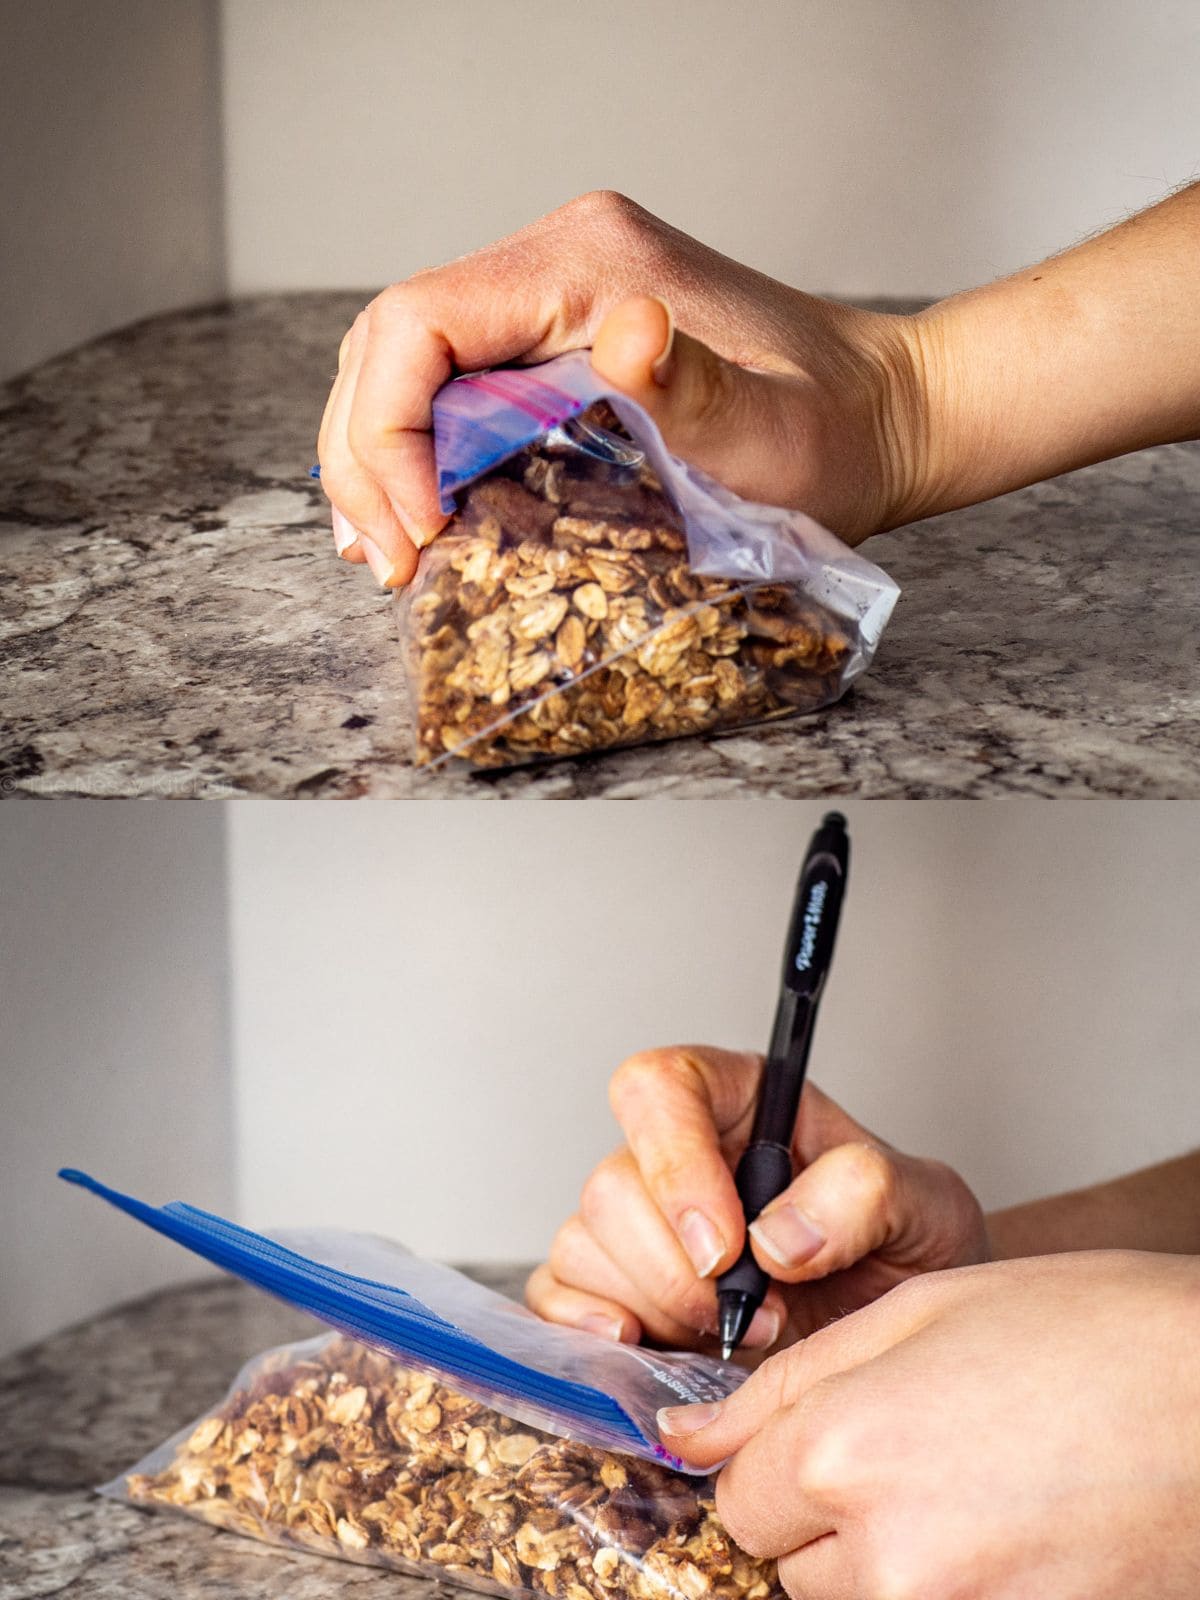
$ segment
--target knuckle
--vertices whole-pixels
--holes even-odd
[[[383,436],[379,423],[375,418],[364,414],[361,407],[356,407],[351,412],[346,424],[345,433],[347,451],[351,460],[369,471],[381,453]]]
[[[797,1477],[803,1493],[816,1501],[826,1503],[841,1498],[851,1480],[857,1455],[852,1428],[836,1422],[828,1422],[813,1429],[799,1451],[797,1463]]]
[[[318,454],[321,466],[321,486],[328,492],[334,487],[345,488],[349,479],[355,475],[355,465],[353,457],[349,449],[344,428],[335,427],[328,416],[324,419],[318,439]]]
[[[634,201],[619,191],[605,188],[598,188],[575,197],[566,207],[575,216],[587,222],[620,231],[631,230],[643,226],[648,214]]]
[[[622,1064],[614,1075],[613,1084],[619,1097],[658,1097],[665,1088],[677,1086],[690,1092],[695,1091],[700,1073],[694,1046],[668,1046],[635,1053]]]
[[[621,1206],[627,1194],[627,1169],[622,1154],[616,1153],[605,1158],[596,1166],[585,1181],[580,1198],[580,1215],[585,1223],[597,1222]]]
[[[428,273],[386,286],[361,312],[356,324],[356,339],[366,346],[388,349],[398,360],[402,355],[406,341],[416,329],[424,324],[430,313],[430,291],[424,280]]]
[[[609,1091],[610,1103],[619,1120],[624,1111],[635,1109],[647,1099],[656,1098],[663,1084],[679,1069],[673,1063],[674,1051],[657,1049],[636,1053],[621,1063],[611,1079]]]
[[[327,448],[319,452],[321,467],[320,486],[329,502],[353,521],[351,514],[356,497],[354,492],[355,476],[338,453]]]
[[[368,338],[369,330],[369,306],[358,313],[342,337],[338,346],[337,361],[339,374],[343,372],[347,364],[362,348]]]
[[[555,1278],[565,1282],[577,1273],[579,1264],[586,1254],[587,1230],[579,1215],[573,1215],[559,1227],[551,1243],[548,1260],[549,1271]]]
[[[908,1551],[892,1539],[886,1546],[878,1547],[868,1559],[869,1592],[874,1600],[937,1600],[943,1590],[930,1586],[928,1573],[919,1573]]]
[[[660,1280],[660,1287],[655,1297],[660,1307],[677,1322],[688,1328],[701,1329],[713,1322],[715,1309],[710,1286],[698,1279],[690,1268],[672,1267],[663,1270]]]
[[[381,322],[385,323],[393,318],[407,316],[411,310],[414,294],[412,280],[404,280],[389,284],[373,299],[359,316],[369,327]]]
[[[524,1297],[526,1305],[535,1310],[547,1303],[555,1285],[554,1275],[548,1264],[543,1263],[536,1266],[525,1281]]]
[[[876,1207],[887,1207],[895,1197],[897,1182],[896,1166],[890,1156],[877,1145],[863,1142],[843,1146],[840,1158],[842,1177],[860,1199]]]
[[[644,1161],[644,1171],[647,1185],[667,1212],[669,1219],[677,1226],[694,1198],[704,1205],[703,1193],[706,1187],[699,1184],[696,1164],[685,1156],[671,1150],[660,1150]]]

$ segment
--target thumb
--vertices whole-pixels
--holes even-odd
[[[603,379],[641,405],[655,421],[670,452],[694,464],[742,496],[782,504],[792,500],[792,487],[781,478],[781,463],[797,463],[797,384],[794,378],[750,371],[724,359],[704,344],[675,328],[669,305],[657,297],[641,296],[623,302],[608,313],[594,336],[591,358],[593,367]]]
[[[847,1268],[873,1254],[902,1273],[926,1272],[981,1262],[989,1257],[985,1222],[978,1201],[961,1176],[941,1162],[903,1155],[865,1139],[828,1149],[798,1176],[785,1192],[764,1208],[749,1229],[756,1257],[773,1278],[792,1283],[816,1280]]]
[[[737,1451],[776,1414],[797,1401],[806,1388],[803,1376],[805,1348],[818,1337],[814,1335],[808,1340],[790,1347],[768,1358],[730,1395],[719,1401],[663,1408],[656,1414],[661,1440],[692,1466],[713,1467]]]
[[[764,1208],[749,1230],[758,1262],[777,1280],[792,1283],[817,1280],[875,1254],[903,1273],[937,1270],[985,1260],[989,1252],[983,1216],[976,1197],[961,1177],[942,1162],[899,1153],[874,1136],[811,1082],[805,1085],[794,1137],[794,1151],[803,1168],[789,1187]]]
[[[929,1279],[913,1279],[860,1311],[853,1312],[764,1361],[737,1390],[720,1401],[665,1408],[656,1414],[661,1438],[669,1449],[691,1465],[703,1468],[715,1467],[739,1450],[779,1412],[793,1406],[820,1382],[866,1364],[917,1332],[934,1317],[943,1294]]]
[[[815,1280],[847,1267],[923,1225],[920,1204],[936,1197],[916,1194],[902,1160],[877,1145],[864,1140],[840,1145],[823,1153],[795,1179],[785,1191],[765,1207],[749,1229],[757,1259],[772,1276],[784,1282]]]

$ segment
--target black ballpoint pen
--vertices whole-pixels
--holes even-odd
[[[751,1137],[736,1169],[736,1184],[748,1225],[792,1180],[791,1143],[819,1004],[830,966],[848,872],[849,843],[844,816],[830,811],[811,840],[798,881],[785,951],[781,987]],[[748,1239],[737,1262],[717,1280],[720,1337],[724,1359],[728,1359],[743,1339],[771,1281],[755,1260]]]

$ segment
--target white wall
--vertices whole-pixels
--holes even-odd
[[[699,237],[786,280],[841,294],[946,292],[1033,260],[1155,198],[1197,172],[1195,87],[1200,78],[1200,7],[1192,0],[761,0],[607,0],[603,6],[522,0],[219,0],[0,0],[0,217],[0,380],[118,324],[224,292],[381,284],[494,239],[589,187],[616,186]]]
[[[203,1196],[216,1208],[234,1204],[226,1022],[223,821],[220,807],[61,801],[5,806],[0,817],[0,1267],[0,1354],[133,1295],[202,1272],[196,1260],[55,1177],[58,1167],[70,1164],[152,1201]]]
[[[1193,0],[760,0],[605,0],[602,5],[516,0],[222,0],[230,280],[235,291],[382,284],[490,241],[590,187],[615,187],[722,250],[786,280],[838,293],[938,294],[975,283],[1040,257],[1150,201],[1196,173],[1200,8]]]
[[[0,0],[0,219],[0,381],[113,327],[171,307],[200,302],[220,294],[224,282],[216,0]]]
[[[352,807],[229,807],[240,1214],[254,1224],[328,1222],[382,1232],[448,1258],[538,1256],[571,1208],[589,1166],[617,1141],[604,1098],[609,1071],[633,1049],[685,1039],[761,1048],[765,1041],[796,867],[821,806],[732,802],[544,806],[437,803]],[[813,1075],[886,1139],[955,1162],[991,1206],[1096,1179],[1185,1149],[1200,1126],[1200,995],[1195,980],[1200,904],[1200,808],[1185,804],[851,803],[854,858],[839,954],[821,1021]]]
[[[610,1070],[635,1048],[682,1039],[760,1047],[765,1040],[796,863],[823,808],[808,804],[565,805],[185,806],[61,802],[0,813],[0,1352],[124,1298],[203,1271],[199,1262],[53,1177],[59,1164],[76,1164],[149,1200],[187,1199],[259,1225],[317,1222],[378,1230],[450,1259],[540,1256],[592,1163],[617,1141],[604,1096]],[[992,1205],[1102,1177],[1185,1149],[1200,1125],[1200,996],[1194,979],[1200,910],[1200,807],[1146,803],[1017,803],[851,803],[852,885],[814,1060],[814,1076],[887,1139],[954,1161]]]

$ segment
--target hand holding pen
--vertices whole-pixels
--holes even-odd
[[[547,1262],[529,1280],[527,1299],[537,1313],[609,1337],[681,1347],[712,1346],[719,1333],[716,1279],[742,1257],[748,1227],[732,1169],[749,1143],[764,1080],[763,1057],[701,1045],[642,1051],[619,1067],[610,1086],[610,1100],[627,1143],[602,1161],[585,1183],[578,1211],[559,1227]],[[753,1258],[773,1281],[741,1344],[759,1350],[778,1342],[786,1323],[800,1337],[883,1294],[909,1275],[986,1260],[989,1249],[980,1206],[961,1178],[942,1163],[906,1155],[885,1144],[808,1080],[804,1085],[787,1143],[794,1177],[757,1217],[750,1236]],[[842,970],[838,986],[854,979]]]
[[[811,840],[798,880],[785,949],[778,1002],[749,1142],[739,1161],[735,1179],[749,1229],[753,1229],[761,1212],[790,1184],[793,1175],[792,1142],[820,1002],[832,962],[849,869],[849,843],[844,816],[830,811]],[[719,1330],[723,1356],[727,1361],[746,1336],[771,1282],[756,1257],[749,1237],[737,1261],[717,1279]],[[794,1211],[789,1234],[773,1239],[769,1227],[757,1241],[766,1248],[806,1253],[819,1246],[820,1230]]]

